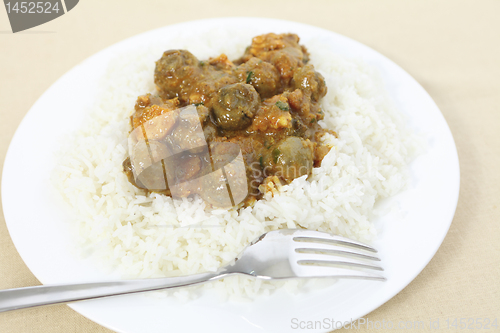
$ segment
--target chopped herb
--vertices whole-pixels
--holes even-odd
[[[314,119],[311,119],[310,123],[312,124],[313,123],[316,121],[316,118],[312,118]]]
[[[276,164],[278,161],[278,159],[281,153],[279,149],[277,148],[275,148],[272,153],[273,155],[274,163]]]
[[[199,64],[200,66],[204,66],[206,64],[205,61],[200,61]]]
[[[246,82],[248,85],[251,81],[251,79],[254,74],[252,71],[249,71],[247,75]]]
[[[195,103],[192,105],[197,106],[204,105],[204,103],[202,102],[198,103]]]
[[[284,111],[288,111],[290,110],[288,104],[281,101],[277,101],[275,105],[281,110]]]
[[[261,169],[262,168],[264,167],[263,164],[263,156],[260,156],[259,161]]]

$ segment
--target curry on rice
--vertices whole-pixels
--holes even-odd
[[[142,153],[162,154],[167,151],[175,155],[175,172],[172,176],[176,183],[185,182],[181,196],[199,193],[203,185],[202,175],[212,172],[215,166],[211,156],[222,156],[219,165],[225,164],[224,156],[234,156],[234,152],[229,152],[227,146],[213,144],[226,142],[237,144],[244,160],[248,191],[244,204],[249,205],[261,197],[270,183],[289,183],[295,178],[310,174],[313,167],[318,167],[330,148],[319,139],[326,133],[335,133],[320,126],[317,121],[324,119],[319,100],[327,93],[324,77],[309,62],[308,52],[304,46],[299,45],[299,37],[294,34],[269,34],[255,37],[239,59],[231,61],[223,54],[202,62],[187,50],[168,50],[156,63],[154,79],[158,93],[139,96],[131,120],[132,130],[141,128],[144,133],[148,133]],[[156,188],[147,184],[155,183],[157,177],[165,175],[161,172],[162,162],[156,162],[138,176],[133,170],[138,168],[129,157],[124,161],[123,166],[130,182],[139,188],[171,195],[168,184],[163,188]],[[162,117],[189,105],[196,107],[197,117],[182,117],[177,114],[169,118]],[[196,149],[185,149],[186,142],[192,144],[194,140],[205,140],[208,148],[220,151],[208,153],[202,144]],[[195,135],[197,131],[202,131],[204,138]]]

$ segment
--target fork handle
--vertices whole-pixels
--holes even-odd
[[[204,273],[193,275],[177,277],[147,279],[127,280],[107,282],[100,282],[77,284],[55,285],[47,285],[0,290],[0,312],[39,306],[70,302],[126,294],[165,289],[198,284],[219,279],[228,274],[225,273],[216,272],[218,273]]]

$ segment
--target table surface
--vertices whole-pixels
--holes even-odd
[[[321,27],[345,35],[369,46],[388,57],[405,69],[426,89],[442,111],[454,135],[460,161],[461,187],[457,211],[449,232],[438,252],[419,276],[395,297],[365,317],[374,322],[411,323],[422,320],[426,326],[439,319],[443,330],[446,319],[464,318],[467,323],[470,318],[500,319],[500,109],[500,1],[408,1],[384,0],[375,2],[361,1],[307,1],[293,0],[255,0],[250,3],[226,0],[206,1],[197,0],[167,1],[84,0],[64,16],[24,32],[12,34],[5,11],[0,8],[0,167],[3,163],[9,143],[24,115],[49,86],[72,67],[99,50],[133,35],[174,23],[204,18],[234,16],[259,16],[291,20]],[[59,305],[0,314],[0,332],[112,332],[77,313],[65,305]],[[0,289],[28,286],[40,284],[20,258],[10,238],[2,213],[0,213]],[[364,325],[358,332],[369,332]]]

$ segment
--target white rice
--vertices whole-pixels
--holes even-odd
[[[326,138],[334,147],[308,180],[302,177],[283,187],[274,197],[269,194],[253,206],[239,210],[206,211],[204,202],[198,198],[174,201],[169,197],[153,193],[146,196],[129,182],[122,170],[122,163],[126,156],[126,140],[129,130],[129,120],[136,97],[155,90],[153,81],[154,61],[161,57],[162,51],[173,48],[187,48],[201,60],[224,52],[232,59],[237,58],[250,42],[251,33],[232,32],[210,31],[189,39],[180,37],[165,44],[118,56],[110,65],[101,87],[102,94],[79,132],[75,133],[61,150],[59,165],[54,173],[54,183],[71,207],[81,238],[77,246],[81,253],[91,253],[108,266],[121,272],[124,276],[147,278],[191,274],[214,270],[230,261],[251,241],[265,232],[282,228],[303,228],[329,232],[368,242],[376,237],[376,230],[372,222],[374,205],[378,200],[392,196],[407,186],[409,181],[408,163],[415,154],[418,142],[405,125],[400,112],[394,108],[375,70],[358,61],[347,60],[326,51],[312,39],[306,46],[311,54],[311,62],[326,79],[328,93],[323,101],[324,119],[320,124],[337,132],[339,136]],[[210,286],[230,295],[250,296],[283,286],[292,292],[300,284],[296,281],[272,283],[246,278],[238,277],[212,283]],[[178,297],[187,297],[187,291],[176,292]]]

